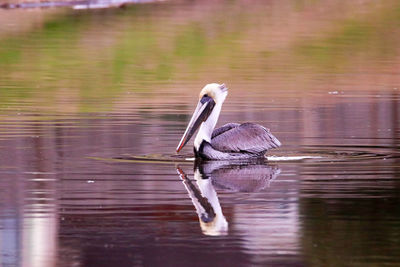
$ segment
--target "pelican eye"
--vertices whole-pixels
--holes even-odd
[[[210,100],[214,100],[212,98],[207,95],[209,94],[205,94],[205,96],[204,94],[200,100],[201,103],[203,104],[210,101]]]

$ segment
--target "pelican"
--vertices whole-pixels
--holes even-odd
[[[223,84],[212,83],[206,85],[201,91],[199,97],[199,101],[191,119],[177,147],[176,152],[179,152],[187,143],[199,127],[199,130],[194,141],[194,151],[196,158],[200,158],[210,160],[223,160],[240,159],[263,158],[267,150],[281,146],[280,142],[276,137],[271,134],[270,130],[260,125],[252,123],[228,123],[221,127],[214,130],[222,108],[222,105],[228,93],[228,88]]]

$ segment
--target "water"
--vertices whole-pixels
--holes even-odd
[[[400,262],[400,49],[400,7],[398,1],[369,1],[353,2],[333,0],[329,1],[207,2],[168,2],[128,6],[124,9],[92,10],[51,9],[17,10],[0,10],[0,261],[3,266],[234,266],[397,266]],[[218,124],[251,121],[269,127],[284,145],[279,149],[270,151],[266,162],[196,164],[193,160],[192,147],[188,144],[178,156],[174,152],[194,108],[201,88],[209,82],[225,82],[230,89]]]

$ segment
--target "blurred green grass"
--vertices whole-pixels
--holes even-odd
[[[6,36],[0,35],[0,107],[6,107],[20,98],[30,98],[43,106],[56,106],[59,93],[73,98],[80,112],[90,112],[111,109],[113,101],[125,92],[146,92],[157,89],[162,85],[172,84],[182,81],[201,83],[213,80],[254,80],[261,84],[277,73],[303,75],[304,70],[311,69],[307,75],[317,75],[321,73],[342,73],[351,69],[353,63],[365,62],[365,65],[395,58],[399,51],[400,3],[393,1],[379,8],[373,8],[352,18],[326,18],[330,24],[307,35],[295,34],[283,27],[275,26],[285,22],[285,18],[265,16],[274,14],[265,5],[244,10],[239,4],[206,7],[199,12],[188,4],[183,6],[166,4],[162,5],[155,4],[131,6],[124,10],[67,11],[44,22],[42,26],[18,35]],[[325,4],[319,1],[301,3],[301,9],[295,2],[288,17]],[[274,42],[273,35],[289,35],[285,42],[271,47],[268,42]],[[315,18],[309,18],[310,23],[319,23]]]

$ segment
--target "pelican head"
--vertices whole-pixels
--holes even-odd
[[[206,85],[201,91],[199,97],[199,101],[190,121],[177,147],[176,151],[179,152],[187,143],[195,132],[200,127],[199,131],[195,139],[194,144],[195,149],[198,151],[200,146],[203,141],[211,142],[211,136],[216,124],[224,101],[228,93],[228,88],[223,84],[212,83]]]

